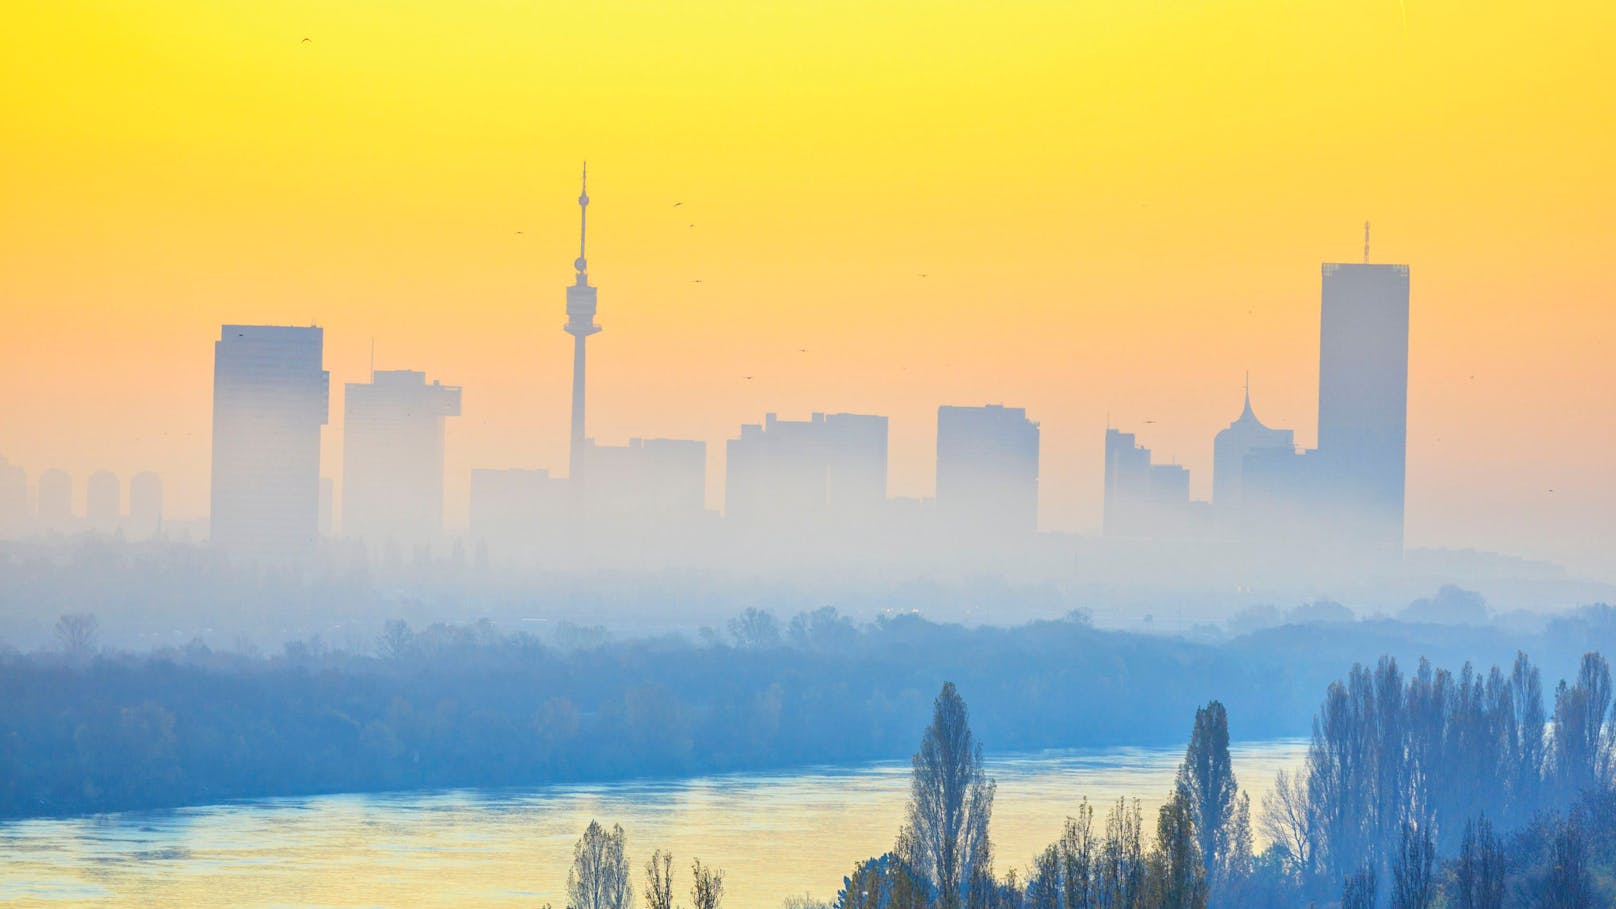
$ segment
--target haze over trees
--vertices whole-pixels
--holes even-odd
[[[892,852],[856,863],[837,897],[838,909],[933,909],[950,905],[999,909],[1201,909],[1332,906],[1348,909],[1501,909],[1506,906],[1592,909],[1616,897],[1616,791],[1609,762],[1616,719],[1609,715],[1609,673],[1602,655],[1589,652],[1581,661],[1576,679],[1556,687],[1555,715],[1577,715],[1596,730],[1572,722],[1549,732],[1547,749],[1525,745],[1521,737],[1544,734],[1541,705],[1531,704],[1539,670],[1521,653],[1508,676],[1498,667],[1482,676],[1466,664],[1457,675],[1424,662],[1407,678],[1393,659],[1383,658],[1371,669],[1360,665],[1325,692],[1305,764],[1298,773],[1282,772],[1262,818],[1272,840],[1260,855],[1252,855],[1249,806],[1228,764],[1228,711],[1216,700],[1197,710],[1175,787],[1156,814],[1153,837],[1148,837],[1138,801],[1123,799],[1110,807],[1101,826],[1087,801],[1075,805],[1058,837],[1020,869],[995,870],[989,825],[968,836],[975,867],[937,862],[938,851],[913,848],[916,813],[931,814],[958,837],[970,812],[970,791],[991,792],[991,781],[977,775],[981,750],[969,731],[964,703],[953,683],[944,684],[916,757],[909,817]]]

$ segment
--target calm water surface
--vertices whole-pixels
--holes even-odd
[[[910,773],[906,761],[768,773],[739,773],[687,779],[492,791],[466,790],[271,799],[209,807],[0,824],[0,905],[55,907],[365,907],[562,906],[572,845],[591,818],[624,825],[639,898],[643,860],[656,848],[670,849],[676,857],[676,894],[688,890],[688,862],[693,856],[726,870],[726,909],[775,909],[789,893],[830,899],[855,861],[889,849],[901,820]],[[1099,810],[1120,796],[1141,797],[1148,820],[1170,788],[1182,749],[1106,749],[1026,753],[989,760],[998,788],[992,827],[999,870],[1023,866],[1058,834],[1064,817],[1086,796]],[[1236,774],[1257,807],[1278,769],[1299,763],[1305,743],[1277,740],[1232,747]]]

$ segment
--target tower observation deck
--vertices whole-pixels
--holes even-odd
[[[587,272],[586,245],[588,196],[587,191],[587,164],[583,172],[581,193],[578,199],[580,210],[580,241],[579,254],[574,263],[576,273],[574,284],[566,289],[566,307],[568,319],[563,329],[574,337],[574,352],[570,440],[569,449],[569,475],[575,475],[580,465],[582,451],[588,444],[586,432],[586,338],[602,330],[594,321],[597,308],[596,288],[589,284]]]

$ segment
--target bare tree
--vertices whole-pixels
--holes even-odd
[[[1376,875],[1372,865],[1366,864],[1357,871],[1345,877],[1340,904],[1341,909],[1375,909],[1377,897],[1377,886]]]
[[[1502,909],[1506,882],[1505,857],[1503,845],[1487,818],[1483,817],[1477,822],[1467,822],[1454,872],[1454,882],[1456,893],[1456,909]]]
[[[1584,654],[1576,684],[1569,687],[1562,681],[1556,689],[1554,716],[1554,767],[1560,790],[1559,795],[1568,803],[1582,792],[1603,784],[1607,775],[1602,747],[1604,721],[1611,703],[1611,674],[1607,663],[1599,653]]]
[[[907,823],[900,837],[898,852],[936,888],[939,909],[955,909],[964,904],[973,880],[991,867],[990,821],[995,785],[985,776],[981,745],[973,742],[966,706],[952,682],[947,682],[935,701],[933,721],[923,735],[920,751],[913,757],[913,773]]]
[[[693,881],[691,893],[692,909],[718,909],[721,903],[724,890],[723,871],[714,869],[710,866],[705,866],[698,860],[693,861],[692,868]]]
[[[94,652],[98,634],[99,624],[98,619],[91,613],[72,613],[60,616],[54,628],[54,633],[64,653],[76,660],[85,659]]]
[[[1093,809],[1085,797],[1080,804],[1076,816],[1067,818],[1059,844],[1063,879],[1063,909],[1092,909],[1098,858],[1098,846],[1093,826]]]
[[[1028,873],[1023,905],[1023,909],[1061,909],[1061,852],[1059,844],[1055,843],[1047,847],[1034,860],[1033,866]]]
[[[1532,665],[1525,652],[1518,652],[1510,678],[1511,691],[1512,723],[1517,741],[1514,770],[1510,784],[1511,822],[1518,824],[1527,820],[1540,807],[1542,800],[1546,720],[1539,668]]]
[[[1107,814],[1105,834],[1099,850],[1100,867],[1096,877],[1096,904],[1107,909],[1142,909],[1146,894],[1146,860],[1142,844],[1143,828],[1140,802],[1120,798]]]
[[[1283,850],[1291,872],[1300,876],[1310,875],[1313,869],[1312,860],[1316,832],[1314,817],[1306,791],[1306,781],[1299,775],[1294,775],[1282,769],[1278,773],[1272,790],[1264,796],[1261,822],[1264,833],[1271,842]]]
[[[1189,797],[1183,789],[1177,789],[1159,811],[1156,849],[1152,858],[1153,904],[1161,909],[1207,909],[1207,876],[1197,838],[1197,830]]]
[[[398,662],[409,656],[414,647],[414,633],[403,619],[393,619],[386,622],[383,631],[378,639],[378,652],[383,659]]]
[[[1435,886],[1433,871],[1435,847],[1431,830],[1409,824],[1404,826],[1401,837],[1401,846],[1393,871],[1392,909],[1429,909],[1435,900]]]
[[[739,616],[729,621],[728,627],[738,647],[749,649],[763,649],[778,646],[781,638],[779,624],[774,615],[766,611],[753,607],[747,609]]]
[[[630,909],[632,901],[632,887],[628,862],[625,852],[625,835],[621,825],[615,825],[609,833],[596,820],[591,822],[574,848],[574,862],[568,876],[568,909]]]
[[[1594,899],[1591,876],[1588,866],[1587,849],[1579,826],[1574,819],[1566,821],[1556,833],[1551,847],[1549,872],[1542,884],[1541,898],[1537,905],[1547,909],[1593,909]]]
[[[673,905],[671,868],[673,859],[671,854],[658,848],[646,864],[646,886],[645,897],[646,909],[672,909]]]

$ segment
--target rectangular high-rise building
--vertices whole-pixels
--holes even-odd
[[[1135,434],[1107,428],[1105,437],[1104,488],[1102,531],[1106,536],[1137,536],[1145,531],[1142,513],[1149,498],[1151,459],[1151,451],[1137,443]]]
[[[1105,464],[1102,532],[1107,536],[1142,539],[1160,539],[1179,538],[1200,532],[1199,520],[1204,504],[1191,502],[1189,492],[1190,472],[1178,464],[1152,464],[1152,451],[1138,443],[1135,434],[1107,428],[1105,438]]]
[[[941,406],[938,412],[936,479],[936,507],[939,520],[959,530],[983,533],[1034,533],[1037,525],[1040,426],[1026,417],[1025,409],[987,405],[979,407]]]
[[[273,559],[299,555],[312,549],[319,533],[320,430],[328,418],[329,374],[323,367],[323,329],[315,327],[224,325],[215,347],[211,493],[211,539],[217,546],[245,556]]]
[[[568,481],[550,476],[548,471],[540,469],[473,469],[470,480],[469,521],[471,538],[478,548],[503,553],[520,550],[536,550],[557,543],[563,534],[568,503]]]
[[[1405,265],[1357,264],[1325,264],[1322,273],[1322,292],[1318,435],[1320,497],[1337,532],[1377,548],[1401,549],[1404,517],[1409,341],[1409,268]]]
[[[432,544],[441,535],[443,518],[445,418],[461,414],[461,388],[428,382],[423,372],[407,370],[374,371],[370,383],[348,383],[345,387],[341,525],[344,535],[376,545],[393,544],[410,549]]]
[[[575,499],[574,524],[581,529],[609,530],[614,522],[645,525],[689,522],[701,514],[705,507],[706,483],[706,443],[698,440],[631,438],[626,446],[599,445],[588,439],[576,453],[574,475],[569,479]]]
[[[888,422],[885,416],[843,413],[829,414],[815,412],[808,421],[781,420],[774,414],[767,414],[764,424],[742,425],[740,437],[727,441],[725,511],[728,519],[754,525],[767,524],[783,527],[863,521],[880,514],[886,502]]]

